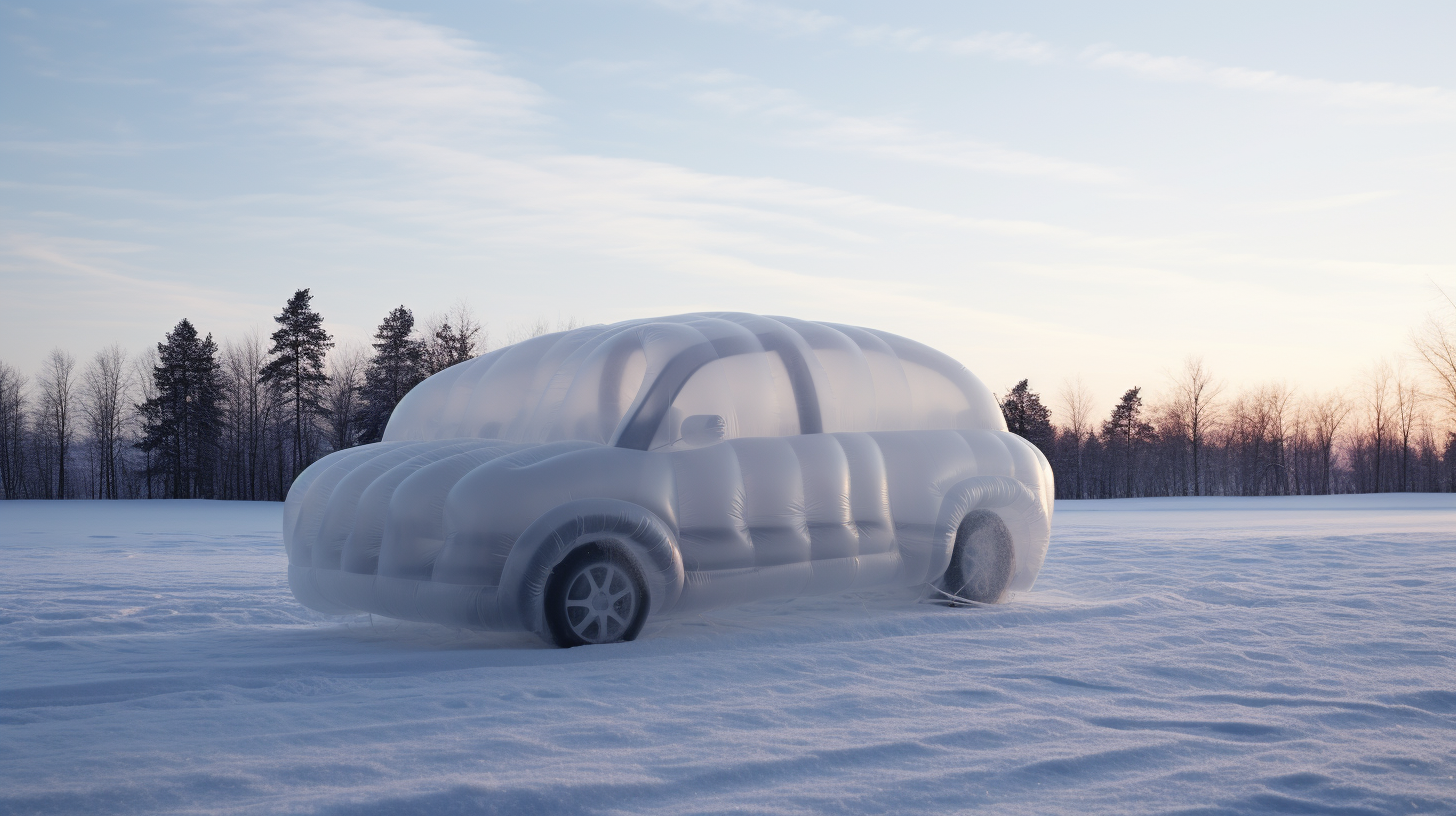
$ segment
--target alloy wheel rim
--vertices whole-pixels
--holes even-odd
[[[574,634],[586,643],[607,643],[617,641],[629,627],[636,613],[638,601],[636,584],[625,570],[610,562],[592,564],[580,570],[569,582],[564,602],[567,622]]]

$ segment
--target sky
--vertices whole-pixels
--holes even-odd
[[[1051,401],[1068,378],[1080,377],[1106,406],[1134,384],[1156,394],[1191,354],[1235,387],[1283,380],[1309,392],[1355,385],[1377,360],[1408,353],[1410,334],[1456,282],[1456,3],[757,2],[753,0],[587,0],[583,2],[49,2],[0,4],[0,360],[32,373],[53,346],[85,359],[112,342],[140,352],[184,317],[221,340],[272,329],[271,316],[302,286],[341,343],[366,342],[388,309],[403,303],[421,318],[465,300],[498,342],[535,318],[592,323],[701,310],[749,311],[871,326],[911,337],[953,354],[999,393],[1025,377]]]

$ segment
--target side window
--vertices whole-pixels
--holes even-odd
[[[759,352],[716,359],[697,370],[684,385],[665,416],[650,447],[655,450],[699,447],[724,439],[764,436],[786,436],[800,433],[797,409],[787,369],[777,353]]]

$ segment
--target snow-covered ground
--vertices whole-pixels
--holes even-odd
[[[279,505],[196,502],[0,503],[0,813],[547,813],[1365,813],[1456,812],[1456,496],[1059,502],[1051,552],[1036,589],[996,608],[946,609],[897,593],[755,605],[677,621],[651,623],[637,643],[554,651],[529,636],[478,634],[369,618],[327,619],[298,607],[285,587]]]

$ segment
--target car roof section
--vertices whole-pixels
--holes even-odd
[[[791,403],[799,433],[948,429],[1005,430],[1004,421],[990,391],[958,361],[921,343],[881,331],[845,325],[739,313],[689,313],[590,326],[530,338],[454,366],[419,385],[397,406],[383,438],[388,441],[418,441],[457,438],[493,438],[519,442],[581,440],[645,450],[677,395],[695,374],[736,377],[724,386],[743,396],[780,390]],[[713,362],[743,355],[764,355],[777,360],[773,366],[709,367]]]

